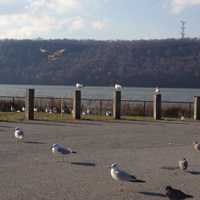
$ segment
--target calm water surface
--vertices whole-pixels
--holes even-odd
[[[27,88],[34,88],[35,90],[35,95],[37,96],[48,97],[72,97],[75,87],[73,86],[63,86],[31,85],[0,85],[0,96],[17,96],[21,97],[25,96],[26,87]],[[170,101],[192,101],[193,96],[200,96],[200,89],[194,89],[172,88],[160,88],[162,95],[163,100]],[[122,91],[122,99],[137,100],[152,100],[152,95],[154,88],[134,87],[124,87]],[[108,99],[112,98],[113,87],[84,87],[82,90],[82,94],[83,98],[97,98]]]

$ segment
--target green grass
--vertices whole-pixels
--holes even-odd
[[[71,121],[75,121],[72,116],[71,114],[58,114],[54,113],[50,114],[48,113],[40,112],[38,113],[34,113],[34,118],[35,120],[44,121],[55,121],[62,122]],[[17,122],[24,121],[25,119],[25,113],[21,112],[17,113],[18,112],[0,112],[0,121],[13,122]],[[108,116],[92,115],[86,115],[81,117],[81,120],[100,121],[115,121],[112,116]],[[116,121],[128,121],[126,120],[133,121],[154,121],[153,117],[134,116],[122,116],[121,119]],[[176,121],[182,121],[178,118],[163,118],[162,120],[158,120],[163,122]],[[184,120],[186,121],[192,121],[191,117],[187,119]]]

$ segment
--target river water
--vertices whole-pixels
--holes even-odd
[[[0,96],[6,96],[21,97],[25,96],[26,89],[29,88],[34,88],[35,90],[35,96],[44,97],[72,97],[75,87],[73,86],[65,86],[43,85],[6,85],[2,84],[1,86],[0,84]],[[162,99],[165,101],[192,101],[194,95],[195,96],[200,96],[200,89],[195,89],[187,88],[189,89],[181,88],[160,88],[161,93],[162,95]],[[152,100],[152,96],[154,89],[155,88],[133,87],[124,87],[122,90],[122,99],[135,100]],[[112,99],[113,87],[89,87],[85,86],[87,87],[82,88],[82,98],[101,99]]]

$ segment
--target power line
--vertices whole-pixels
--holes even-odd
[[[186,21],[181,20],[180,23],[181,21],[181,39],[184,39],[185,37],[185,32],[186,26],[185,28]]]

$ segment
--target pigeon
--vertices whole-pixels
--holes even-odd
[[[188,162],[184,157],[182,161],[181,159],[178,163],[180,169],[183,170],[187,170],[188,166]]]
[[[117,84],[116,83],[114,87],[116,91],[121,91],[122,87],[121,85]]]
[[[24,134],[22,130],[18,127],[16,127],[15,130],[14,135],[17,140],[17,141],[25,139],[24,138]]]
[[[191,195],[186,194],[180,190],[172,188],[171,186],[168,186],[165,188],[166,192],[166,196],[167,196],[169,200],[183,200],[189,198],[193,198],[193,196]]]
[[[200,152],[200,143],[199,143],[195,141],[196,142],[193,142],[194,149],[198,152]]]
[[[72,153],[74,154],[78,152],[74,151],[70,148],[65,148],[63,145],[59,144],[53,144],[51,147],[52,153],[56,155],[61,155],[63,158],[63,162],[64,160],[64,156]]]
[[[113,163],[111,166],[111,176],[114,180],[119,181],[132,182],[145,183],[145,181],[137,179],[136,177],[120,169],[117,163]]]

